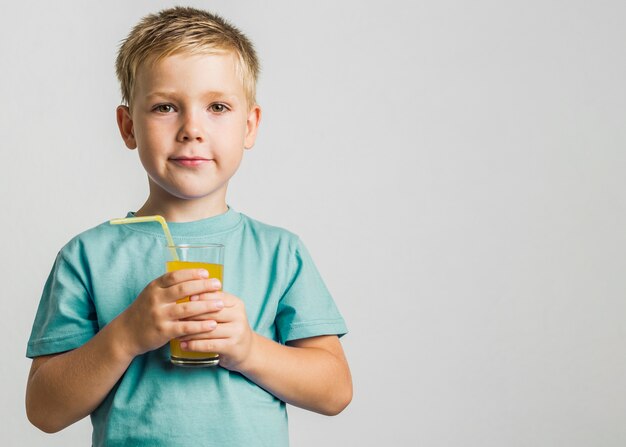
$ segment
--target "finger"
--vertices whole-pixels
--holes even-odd
[[[205,269],[183,269],[166,273],[158,278],[157,279],[157,283],[160,287],[164,288],[168,288],[176,284],[196,279],[204,279],[209,277],[209,272]]]
[[[211,340],[232,338],[235,334],[236,330],[236,326],[232,324],[224,323],[218,324],[216,323],[213,329],[198,333],[189,334],[184,336],[178,337],[179,341]],[[208,321],[214,321],[212,320],[205,320]]]
[[[172,331],[174,335],[170,338],[178,338],[190,335],[202,333],[208,333],[216,327],[216,322],[209,320],[203,321],[182,321],[176,322],[172,324]]]
[[[181,342],[181,348],[188,351],[203,352],[209,352],[222,353],[226,351],[233,343],[227,338],[209,339],[192,340]]]
[[[185,341],[197,340],[208,339],[214,338],[213,333],[214,331],[217,327],[217,323],[214,322],[216,326],[215,326],[213,330],[200,333],[199,333],[178,337],[178,340],[182,342]],[[206,320],[209,321],[214,321],[212,320]]]
[[[221,313],[224,312],[224,305],[223,301],[218,299],[202,301],[196,301],[203,303],[211,303],[207,305],[207,311],[203,313],[197,313],[185,319],[192,320],[208,320],[210,319],[219,320],[219,322],[224,322],[229,321],[229,318],[231,318],[231,312],[227,312],[225,315]]]
[[[200,314],[189,316],[191,317],[184,318],[184,320],[193,321],[214,320],[216,319],[216,312],[210,312],[206,313]]]
[[[224,307],[233,307],[237,305],[241,300],[232,295],[221,290],[217,290],[213,292],[202,293],[194,296],[196,300],[220,300],[224,305]]]
[[[216,278],[212,278],[208,279],[194,279],[183,282],[177,283],[165,289],[166,296],[171,302],[182,298],[189,297],[191,298],[202,293],[213,292],[218,291],[221,287],[220,281]],[[192,301],[196,301],[195,297]]]
[[[177,304],[173,303],[170,306],[167,314],[170,319],[175,320],[192,320],[196,321],[207,320],[211,314],[220,310],[224,307],[220,300],[213,300],[211,301],[189,301]],[[202,318],[203,315],[207,315],[207,317]]]
[[[247,320],[245,313],[242,313],[241,310],[235,307],[224,307],[224,308],[217,310],[200,314],[200,313],[195,315],[188,318],[190,320],[203,320],[212,319],[220,323],[226,323],[238,321],[242,321]]]
[[[218,291],[201,293],[196,295],[192,295],[190,298],[191,301],[213,301],[217,304],[219,301],[221,307],[224,307],[224,297],[221,291],[217,290]]]

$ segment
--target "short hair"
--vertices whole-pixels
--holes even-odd
[[[156,62],[170,55],[184,53],[194,54],[211,53],[215,51],[230,51],[235,54],[238,62],[235,67],[242,81],[249,109],[256,103],[256,87],[260,66],[253,44],[241,31],[221,17],[206,11],[188,7],[173,7],[144,17],[131,31],[125,40],[121,42],[116,61],[116,73],[120,84],[123,103],[130,106],[134,89],[138,67],[148,60]]]

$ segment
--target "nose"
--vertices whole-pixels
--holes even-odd
[[[203,142],[205,137],[201,122],[197,116],[193,112],[189,112],[181,115],[182,119],[181,125],[176,139],[180,142],[187,142],[194,141]]]

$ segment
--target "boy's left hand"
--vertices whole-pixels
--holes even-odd
[[[214,352],[220,355],[219,365],[229,370],[238,372],[282,401],[323,414],[334,415],[342,411],[352,398],[352,385],[350,373],[340,342],[336,335],[319,336],[293,340],[284,345],[255,333],[249,325],[243,301],[234,295],[221,291],[215,291],[189,297],[193,300],[215,301],[206,308],[216,309],[217,300],[224,305],[221,309],[187,318],[202,321],[215,321],[218,325],[212,330],[180,338],[182,349],[199,352]]]
[[[182,348],[187,351],[206,352],[214,352],[220,355],[220,366],[230,370],[238,370],[250,353],[254,334],[249,325],[243,301],[237,297],[224,291],[217,291],[190,297],[190,300],[212,300],[219,306],[219,302],[223,302],[223,308],[217,311],[196,316],[190,319],[198,321],[202,320],[215,321],[218,325],[211,331],[180,338]]]

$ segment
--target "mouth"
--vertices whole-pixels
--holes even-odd
[[[180,156],[182,157],[172,157],[168,159],[177,165],[185,167],[194,167],[201,166],[208,163],[213,161],[212,159],[201,157],[186,157]]]

